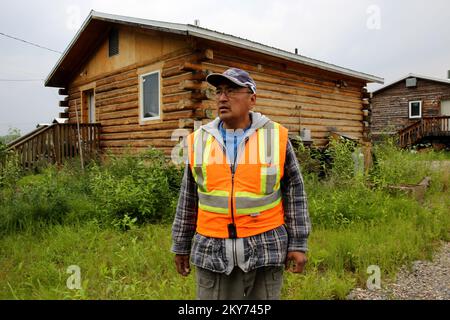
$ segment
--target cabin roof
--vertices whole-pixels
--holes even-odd
[[[101,35],[107,31],[111,23],[123,24],[141,28],[149,29],[206,39],[250,50],[325,70],[341,74],[370,82],[380,83],[384,83],[384,79],[379,77],[331,64],[252,41],[231,35],[189,24],[182,24],[158,21],[124,16],[109,14],[92,10],[84,22],[79,30],[45,80],[45,86],[52,87],[64,87],[66,79],[75,70],[80,67],[86,61],[82,57],[86,57],[96,47],[95,45],[101,39]]]
[[[427,80],[446,84],[450,84],[450,79],[444,79],[433,77],[421,75],[413,73],[409,73],[409,74],[384,86],[372,92],[374,94],[378,93],[396,84],[409,78],[415,78]]]

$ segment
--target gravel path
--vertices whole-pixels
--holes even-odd
[[[382,289],[376,290],[372,290],[356,288],[348,295],[347,299],[354,300],[450,300],[450,243],[444,243],[439,251],[435,255],[432,261],[415,261],[410,271],[407,267],[402,267],[397,275],[397,279],[395,283],[384,285],[382,284]]]

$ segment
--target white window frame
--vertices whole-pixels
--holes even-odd
[[[160,120],[161,118],[161,92],[161,71],[159,70],[149,72],[145,73],[139,75],[139,84],[140,88],[139,105],[140,105],[139,109],[140,115],[139,113],[140,121],[143,122],[153,120]],[[144,103],[143,96],[144,92],[143,79],[146,76],[157,73],[158,75],[158,87],[159,92],[158,111],[158,116],[154,117],[144,117]]]
[[[422,118],[422,102],[421,100],[418,100],[414,101],[409,101],[409,118],[412,119],[418,119]],[[412,104],[414,103],[419,103],[419,115],[414,116],[413,117],[411,113],[412,109]]]
[[[87,97],[88,101],[87,100],[88,108],[88,122],[91,123],[95,123],[96,121],[96,117],[95,98],[95,90],[91,90],[93,91],[90,91]]]

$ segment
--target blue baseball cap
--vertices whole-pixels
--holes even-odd
[[[206,77],[206,81],[210,84],[216,87],[222,82],[226,80],[230,81],[235,84],[242,87],[247,87],[254,93],[256,93],[256,85],[254,81],[251,77],[246,71],[236,68],[230,68],[223,72],[222,74],[218,73],[214,73],[210,74]]]

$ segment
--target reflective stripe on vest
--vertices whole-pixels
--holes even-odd
[[[280,175],[279,161],[279,124],[270,121],[262,128],[258,130],[259,152],[260,161],[263,165],[261,175],[261,193],[268,193],[278,189],[279,185],[277,182]]]
[[[257,147],[259,151],[259,161],[258,163],[261,167],[261,183],[259,193],[254,193],[236,190],[234,194],[234,201],[236,208],[236,214],[241,215],[246,215],[258,213],[273,208],[279,204],[281,200],[280,181],[280,136],[279,132],[280,128],[280,124],[269,121],[261,128],[257,129]],[[193,176],[198,186],[199,208],[209,212],[221,214],[230,214],[229,201],[230,195],[228,191],[212,189],[208,184],[207,167],[210,162],[211,146],[215,139],[212,135],[203,130],[194,131],[193,148],[194,153],[192,170]],[[250,150],[250,152],[256,152],[256,150]],[[222,159],[226,158],[225,153]]]
[[[229,198],[229,193],[226,191],[221,191],[215,190],[207,193],[198,191],[199,202],[198,204],[201,209],[212,212],[224,214],[229,214],[229,208],[228,204]]]
[[[206,188],[207,184],[206,177],[207,179],[206,169],[209,159],[209,155],[212,141],[214,140],[213,136],[208,134],[204,134],[202,130],[198,130],[194,132],[194,165],[192,173],[195,180],[201,192],[207,192]]]
[[[251,214],[267,210],[272,208],[279,204],[281,200],[281,190],[277,190],[268,195],[258,195],[246,192],[235,192],[236,212],[238,214]]]

